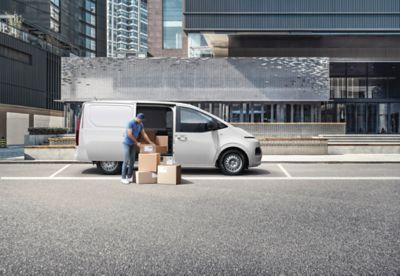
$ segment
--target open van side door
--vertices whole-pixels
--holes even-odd
[[[126,127],[129,121],[133,119],[136,113],[136,103],[108,103],[96,102],[85,105],[84,124],[80,134],[82,136],[80,147],[85,147],[89,161],[123,161],[122,143],[124,138]]]
[[[208,115],[195,109],[186,107],[176,106],[176,120],[174,142],[174,152],[176,160],[185,167],[213,167],[215,166],[214,162],[218,151],[219,143],[218,124],[215,119]]]

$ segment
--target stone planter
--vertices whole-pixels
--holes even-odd
[[[27,134],[29,135],[25,135],[24,140],[24,144],[27,145],[48,145],[49,143],[49,142],[48,138],[52,138],[73,137],[72,135],[68,134],[63,134],[55,135],[57,134],[45,135],[33,135]]]

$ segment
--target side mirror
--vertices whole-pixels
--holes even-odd
[[[218,125],[215,121],[211,121],[207,123],[207,127],[206,125],[208,131],[213,131],[218,129]]]

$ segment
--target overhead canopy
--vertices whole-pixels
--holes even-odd
[[[75,58],[62,58],[62,83],[61,92],[63,101],[83,101],[97,99],[163,100],[189,102],[241,102],[274,101],[286,102],[301,101],[324,101],[329,100],[329,58],[200,58],[196,59],[178,58],[148,58],[144,59],[132,58],[124,59],[102,58]]]

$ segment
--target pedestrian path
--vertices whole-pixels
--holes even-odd
[[[24,157],[24,147],[22,146],[9,146],[6,148],[0,148],[0,160],[9,159],[20,159]]]

